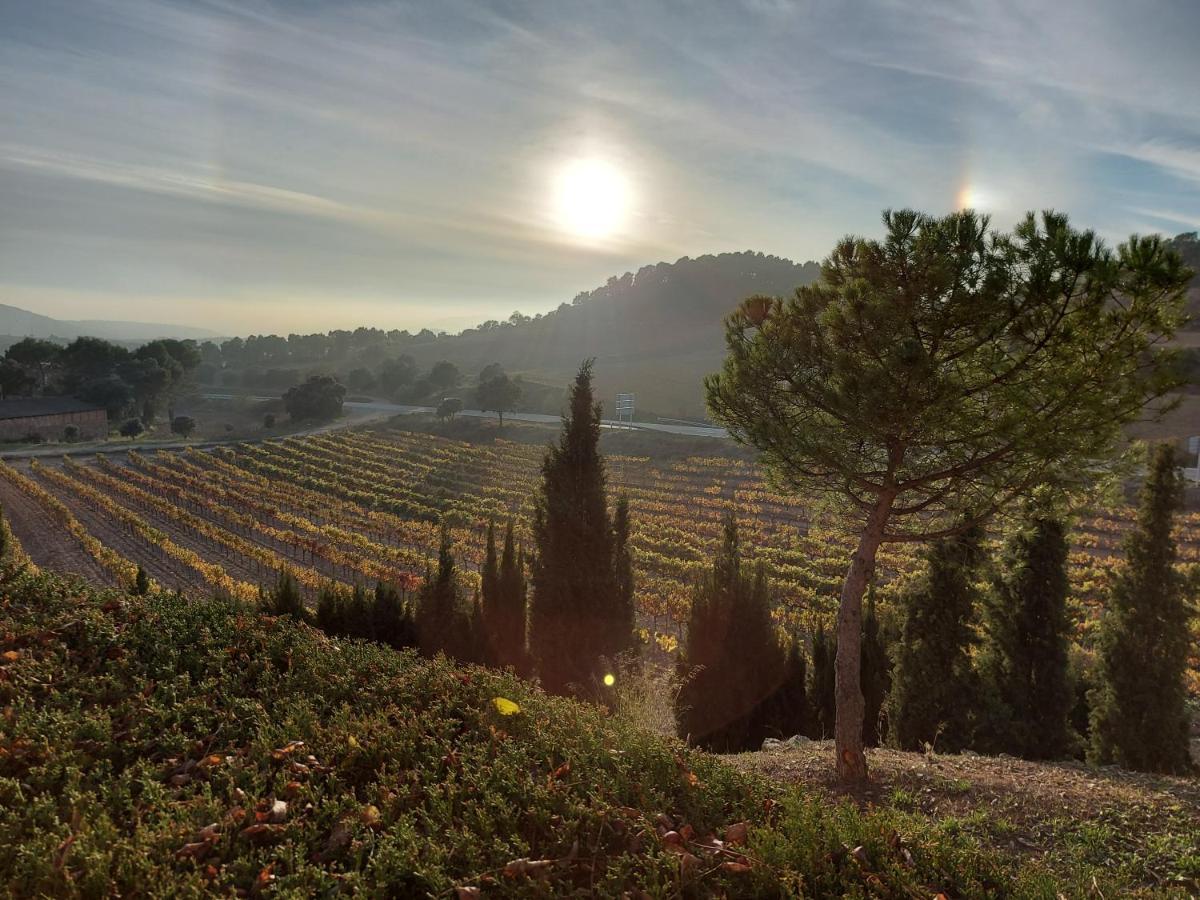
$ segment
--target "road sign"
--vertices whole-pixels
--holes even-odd
[[[615,412],[615,417],[618,422],[627,422],[632,423],[634,416],[634,393],[618,393],[616,397]]]

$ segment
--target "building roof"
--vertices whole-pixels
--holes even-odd
[[[0,400],[0,420],[34,417],[96,411],[104,411],[101,407],[70,397],[37,397],[35,398],[19,398]]]

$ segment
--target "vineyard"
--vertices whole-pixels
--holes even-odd
[[[218,449],[129,453],[120,458],[0,464],[0,496],[14,536],[36,566],[79,574],[101,585],[129,585],[139,565],[162,587],[187,593],[220,591],[251,600],[284,569],[290,570],[309,599],[330,580],[346,584],[388,582],[407,592],[415,589],[436,549],[439,523],[448,522],[468,592],[477,586],[487,521],[513,518],[525,542],[543,446],[498,440],[480,445],[417,432],[382,429],[333,433]],[[799,501],[773,492],[753,464],[730,456],[662,460],[641,456],[609,456],[608,467],[611,488],[628,495],[633,512],[640,625],[666,651],[676,646],[688,608],[691,581],[715,550],[723,510],[736,509],[751,556],[764,563],[775,583],[781,621],[790,627],[808,627],[831,618],[852,540],[831,521],[809,519]],[[1091,628],[1133,510],[1122,506],[1085,516],[1076,524],[1071,562],[1073,601],[1083,635]],[[910,545],[886,548],[879,564],[883,598],[916,567],[919,551]],[[1200,562],[1200,514],[1190,513],[1180,521],[1181,557],[1188,565]]]

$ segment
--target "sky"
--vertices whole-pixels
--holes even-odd
[[[683,256],[751,249],[802,260],[822,258],[843,234],[880,234],[880,210],[908,206],[940,214],[970,204],[1007,230],[1025,209],[1059,208],[1114,243],[1134,232],[1172,234],[1200,229],[1200,4],[1194,0],[945,0],[721,0],[717,2],[427,2],[280,0],[0,0],[0,302],[61,318],[138,320],[206,326],[226,334],[303,332],[355,326],[460,329],[486,319],[543,312],[630,269]]]

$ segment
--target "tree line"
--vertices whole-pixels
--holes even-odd
[[[979,525],[931,543],[922,573],[900,591],[898,619],[882,627],[872,591],[868,593],[861,638],[864,743],[908,750],[973,751],[1039,760],[1077,758],[1149,772],[1191,772],[1186,684],[1189,651],[1189,586],[1178,568],[1172,521],[1182,502],[1182,481],[1171,446],[1163,444],[1153,451],[1136,528],[1125,540],[1125,563],[1117,571],[1105,605],[1095,654],[1072,653],[1074,624],[1068,609],[1068,530],[1065,518],[1041,497],[1027,500],[996,558],[989,557]],[[801,735],[817,739],[834,737],[836,647],[824,630],[783,640],[771,621],[772,598],[762,569],[747,573],[731,513],[711,572],[699,582],[677,670],[679,685],[675,706],[680,736],[706,748],[724,752],[757,749],[765,738]]]

